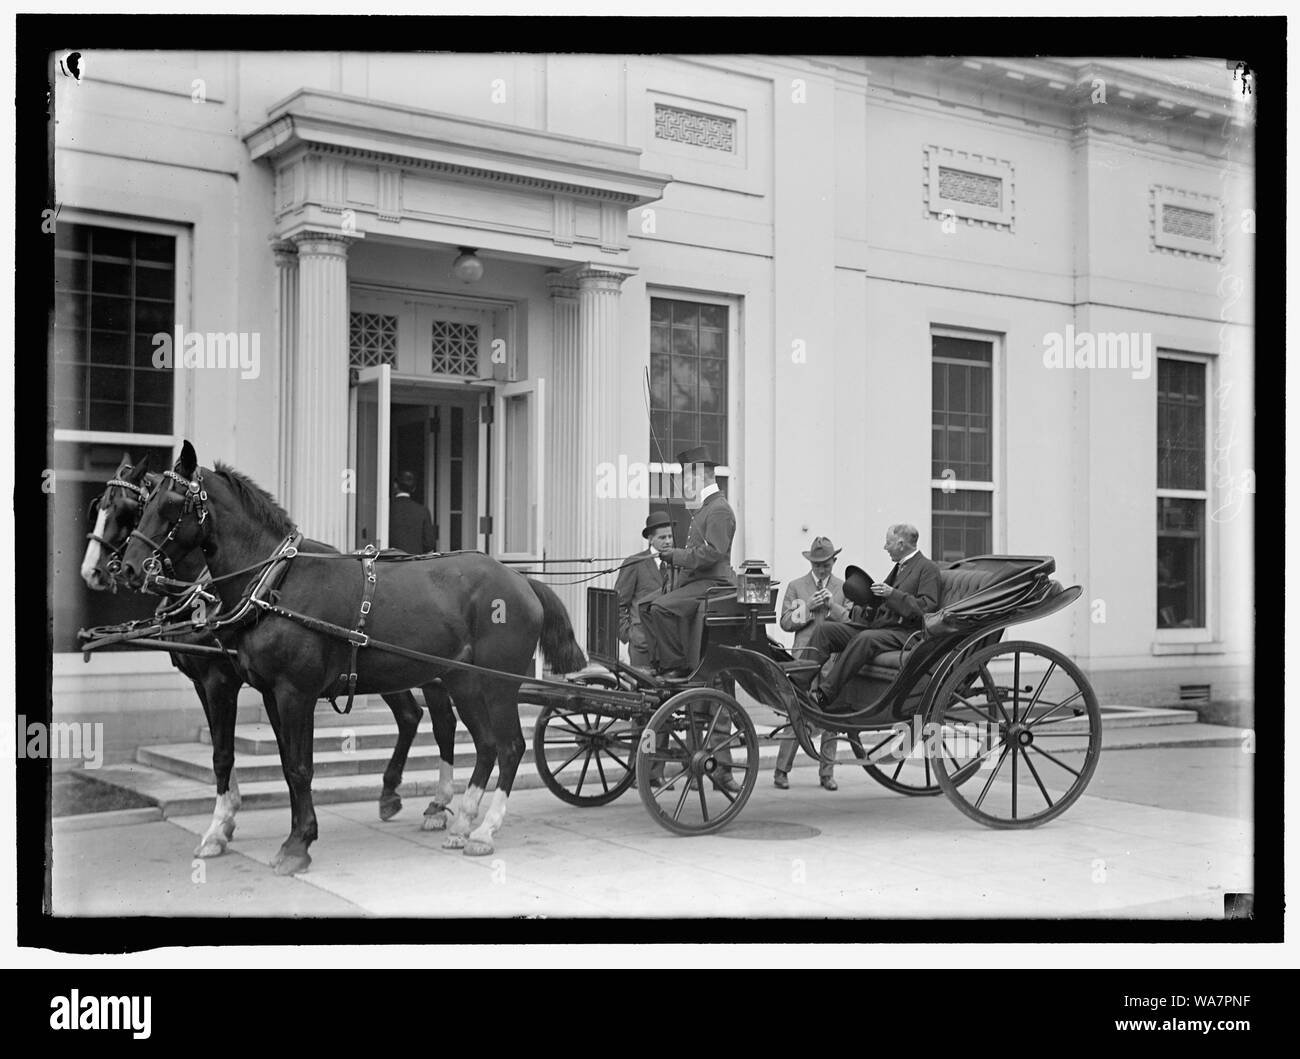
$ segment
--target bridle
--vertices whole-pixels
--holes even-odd
[[[86,534],[87,539],[98,543],[111,557],[105,565],[105,571],[115,583],[121,568],[121,556],[129,541],[129,535],[118,544],[114,545],[92,530]],[[150,498],[150,490],[138,484],[116,477],[107,481],[105,492],[92,501],[91,509],[105,510],[104,503],[110,490],[115,487],[135,493],[139,499],[141,508],[147,504]]]
[[[180,512],[170,526],[167,534],[161,542],[157,542],[134,527],[128,536],[127,541],[137,537],[151,548],[152,552],[142,565],[146,587],[150,580],[162,575],[169,579],[174,579],[175,575],[171,560],[163,550],[173,541],[182,522],[191,511],[196,511],[201,534],[200,547],[205,553],[209,535],[207,502],[208,496],[203,486],[201,471],[196,467],[193,479],[188,479],[173,470],[163,471],[162,476],[182,485],[184,501]]]

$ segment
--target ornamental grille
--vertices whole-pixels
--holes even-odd
[[[733,119],[690,111],[657,103],[655,109],[655,136],[659,139],[683,143],[729,153],[735,153],[736,121]]]
[[[350,313],[350,366],[354,368],[364,368],[396,363],[398,317],[389,315],[354,311]]]
[[[479,325],[475,324],[435,320],[432,324],[432,373],[476,377],[479,373]]]
[[[940,198],[993,209],[1001,209],[1002,179],[997,177],[941,166],[938,170]]]
[[[1165,205],[1162,211],[1161,219],[1162,233],[1212,243],[1214,238],[1215,217],[1213,213],[1181,207]]]

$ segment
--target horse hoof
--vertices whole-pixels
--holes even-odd
[[[227,820],[222,822],[220,829],[223,833],[226,842],[233,840],[233,835],[235,831],[236,825],[234,820]]]
[[[400,812],[402,808],[402,801],[400,797],[394,796],[390,798],[381,798],[379,805],[379,816],[382,822],[390,820]]]
[[[466,846],[466,836],[455,834],[449,834],[445,840],[442,847],[444,849],[464,849]]]
[[[283,855],[278,864],[274,866],[275,874],[282,876],[292,875],[307,869],[311,863],[311,856],[305,852],[300,854],[294,853],[287,853]]]
[[[470,838],[466,843],[463,850],[464,855],[469,856],[484,856],[491,855],[494,851],[494,845],[490,842]]]
[[[217,836],[206,836],[195,850],[194,855],[199,858],[211,858],[219,856],[226,852],[226,841]]]
[[[441,831],[446,829],[448,822],[446,812],[439,812],[435,814],[428,814],[423,817],[421,827],[421,831]]]

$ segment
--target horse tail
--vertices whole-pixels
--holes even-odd
[[[549,586],[527,578],[529,584],[542,606],[544,618],[540,641],[545,661],[553,672],[564,674],[583,669],[587,664],[586,658],[575,637],[569,616],[562,602]]]

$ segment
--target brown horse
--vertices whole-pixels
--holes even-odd
[[[217,792],[212,819],[195,850],[195,856],[205,858],[224,854],[235,829],[235,817],[242,803],[234,770],[234,734],[237,712],[237,695],[244,682],[231,663],[216,657],[171,652],[171,663],[192,682],[205,712],[211,737]],[[94,523],[81,568],[82,579],[93,591],[116,590],[121,554],[137,524],[143,504],[163,478],[147,471],[148,457],[134,464],[125,453],[117,472],[90,507]],[[427,830],[445,829],[452,792],[456,720],[445,688],[435,683],[422,688],[440,754],[440,777],[435,796],[426,809],[422,825]],[[421,709],[409,690],[382,696],[393,714],[399,732],[384,775],[379,807],[380,820],[390,820],[403,808],[398,789],[421,717]],[[196,549],[176,561],[176,573],[183,581],[197,581],[206,573],[202,555]],[[176,638],[179,642],[210,645],[214,642],[209,634],[197,632]],[[322,542],[303,540],[304,552],[335,552]]]
[[[285,548],[296,532],[287,514],[263,491],[232,467],[200,468],[192,445],[186,440],[177,464],[148,500],[122,560],[123,574],[134,585],[156,577],[159,565],[200,549],[227,614],[237,613],[275,558],[283,560],[273,596],[248,605],[249,624],[222,631],[249,683],[264,694],[291,794],[291,831],[272,862],[278,874],[291,874],[310,865],[309,847],[319,834],[311,793],[315,701],[338,691],[340,674],[350,673],[354,647],[337,630],[353,629],[366,609],[365,636],[410,651],[526,678],[539,642],[549,667],[562,674],[586,665],[564,608],[551,590],[475,552],[376,563],[370,609],[362,607],[368,582],[361,556],[308,554]],[[475,743],[476,763],[468,786],[458,805],[446,845],[476,856],[490,853],[525,746],[517,706],[520,679],[497,677],[396,654],[374,645],[355,650],[356,693],[400,691],[441,677]],[[490,774],[499,761],[499,785],[478,828],[473,822]]]

